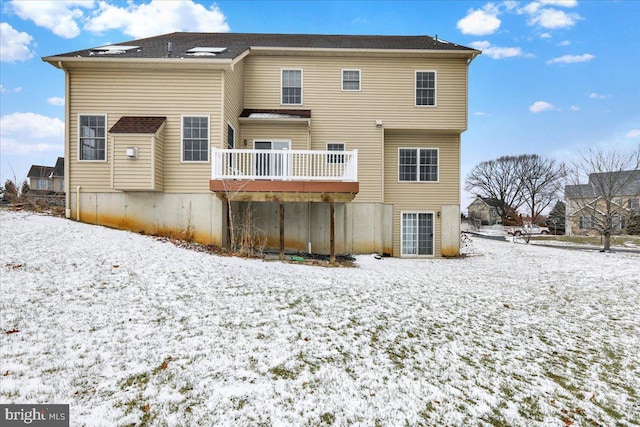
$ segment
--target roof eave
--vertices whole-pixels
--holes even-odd
[[[102,65],[106,64],[113,65],[142,65],[153,66],[161,65],[169,67],[182,68],[187,68],[191,67],[217,69],[226,69],[231,70],[235,63],[233,58],[208,58],[204,59],[194,58],[133,58],[111,57],[79,57],[50,56],[48,57],[43,57],[42,61],[46,62],[60,69],[65,69],[65,64],[74,65],[90,64],[97,65]]]
[[[372,48],[325,48],[303,47],[283,47],[261,46],[251,46],[251,51],[258,53],[281,53],[300,54],[304,53],[331,54],[362,54],[398,56],[406,55],[411,56],[437,56],[444,55],[465,58],[472,60],[483,52],[473,49],[384,49],[380,48],[376,49]]]

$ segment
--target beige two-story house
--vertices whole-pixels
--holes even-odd
[[[458,251],[460,208],[460,141],[468,121],[468,68],[480,51],[427,36],[366,36],[205,33],[174,33],[42,58],[66,73],[66,215],[81,221],[153,233],[185,230],[198,242],[223,245],[234,239],[241,212],[251,211],[251,226],[265,237],[266,245],[288,250],[319,253],[383,253],[406,257],[435,256]]]

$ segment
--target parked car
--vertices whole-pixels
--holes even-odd
[[[548,227],[544,227],[536,225],[526,225],[521,227],[514,227],[509,229],[508,232],[511,235],[517,236],[524,235],[545,235],[550,234],[550,230]]]

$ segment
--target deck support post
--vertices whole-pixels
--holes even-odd
[[[231,201],[225,198],[226,224],[226,248],[229,252],[232,247],[232,221],[231,214],[232,216],[231,207]]]
[[[280,260],[284,260],[285,255],[284,246],[285,235],[284,230],[284,203],[280,201],[279,206],[279,227],[280,239],[279,246],[280,252],[279,256]]]
[[[332,198],[330,202],[330,264],[334,264],[336,260],[335,253],[335,203]]]

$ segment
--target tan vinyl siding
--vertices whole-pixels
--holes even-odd
[[[154,188],[158,191],[164,191],[164,126],[155,134],[153,142],[154,146]]]
[[[82,191],[105,192],[111,191],[110,179],[112,152],[111,140],[107,140],[107,162],[78,162],[78,114],[107,114],[107,131],[123,116],[167,116],[164,132],[164,192],[183,192],[207,193],[211,171],[211,163],[197,163],[181,162],[181,115],[208,115],[210,122],[210,146],[220,146],[222,71],[185,71],[181,72],[157,70],[153,71],[135,70],[89,70],[75,69],[69,71],[70,80],[69,105],[70,184],[72,189],[82,185]]]
[[[324,150],[327,142],[345,142],[347,150],[358,149],[360,191],[355,202],[382,202],[384,192],[382,176],[382,129],[375,126],[375,120],[382,120],[384,129],[429,129],[461,132],[467,127],[467,64],[465,59],[392,58],[386,60],[379,58],[260,56],[251,56],[245,59],[245,108],[299,108],[311,110],[311,149]],[[303,106],[282,106],[280,96],[281,69],[303,69]],[[432,70],[437,72],[437,107],[415,107],[415,74],[416,70]],[[342,91],[342,69],[361,69],[361,91]]]
[[[226,71],[224,74],[224,111],[223,136],[222,145],[218,148],[226,148],[227,134],[227,122],[235,129],[235,136],[236,148],[244,148],[239,146],[240,140],[240,126],[238,118],[243,109],[244,85],[244,61],[240,61],[235,66],[233,71]]]
[[[152,171],[153,155],[152,150],[153,136],[149,134],[118,134],[109,138],[113,149],[111,153],[111,159],[113,162],[113,188],[119,190],[125,191],[138,190],[154,190],[153,186]],[[126,155],[126,150],[131,147],[138,149],[137,158],[131,158]]]
[[[265,121],[265,123],[242,123],[241,131],[237,138],[237,148],[244,149],[254,149],[253,144],[254,140],[291,140],[291,149],[296,150],[304,150],[308,149],[307,141],[308,137],[308,129],[307,124],[295,123],[275,123],[275,121]],[[244,140],[247,140],[247,147],[244,146]]]
[[[428,211],[437,214],[441,209],[442,205],[451,204],[455,205],[460,203],[460,134],[455,134],[390,131],[386,134],[385,143],[385,203],[394,204],[393,226],[394,234],[394,255],[400,256],[400,212],[405,211]],[[398,151],[399,147],[408,148],[439,148],[439,182],[398,182]],[[435,236],[435,253],[438,257],[441,252],[441,234],[440,219],[434,214]]]

